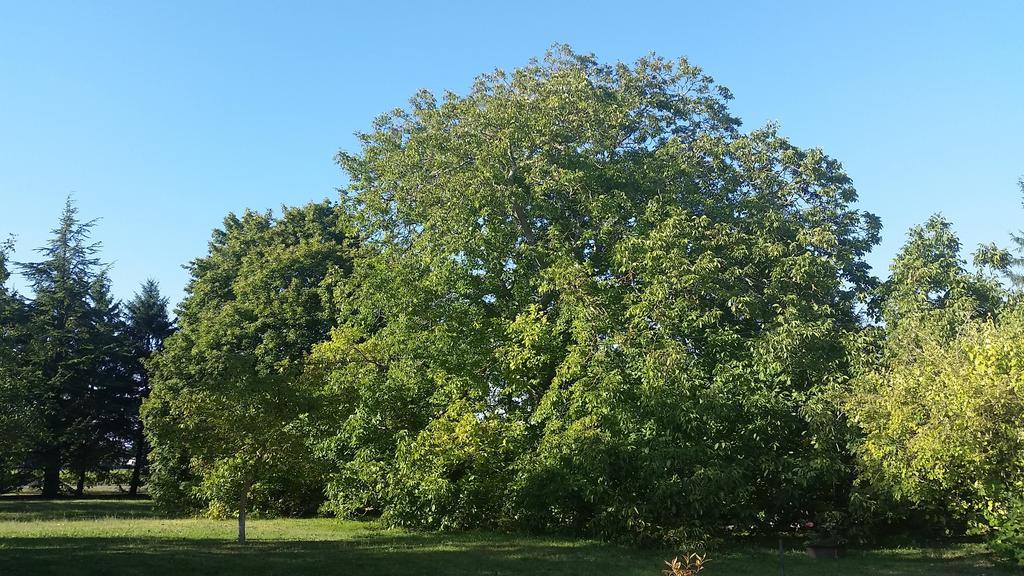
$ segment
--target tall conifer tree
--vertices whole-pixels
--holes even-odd
[[[27,450],[31,447],[36,425],[35,412],[32,405],[30,390],[26,384],[20,361],[26,345],[25,331],[26,309],[25,303],[16,292],[7,289],[6,284],[10,276],[8,265],[9,256],[13,249],[13,239],[0,244],[0,404],[3,408],[0,412],[0,458],[0,493],[20,484],[24,479]]]
[[[143,424],[139,416],[139,409],[142,401],[148,394],[150,389],[149,378],[143,363],[162,348],[164,339],[173,332],[173,324],[168,314],[168,300],[160,294],[158,283],[150,278],[126,305],[128,336],[131,343],[134,361],[130,419],[131,444],[133,456],[133,471],[129,487],[129,495],[137,495],[148,460],[148,446],[144,435]]]
[[[97,366],[102,364],[103,345],[99,342],[105,317],[97,303],[102,267],[97,255],[100,244],[90,242],[90,234],[95,221],[81,222],[74,202],[69,197],[50,241],[38,250],[42,261],[17,264],[22,274],[29,282],[34,296],[28,311],[27,328],[31,338],[24,359],[26,375],[34,389],[35,408],[43,428],[36,450],[39,465],[43,470],[42,492],[45,497],[56,497],[61,490],[60,472],[73,459],[79,459],[96,428]]]

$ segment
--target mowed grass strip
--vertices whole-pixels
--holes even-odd
[[[64,575],[291,575],[551,575],[658,575],[672,551],[639,550],[584,540],[522,536],[476,532],[451,534],[424,533],[387,529],[376,523],[329,519],[294,519],[252,520],[249,527],[250,542],[242,547],[233,542],[235,522],[199,518],[177,519],[158,518],[147,500],[0,500],[0,576],[45,574]],[[960,544],[933,548],[908,548],[855,551],[840,561],[812,561],[799,550],[788,551],[784,558],[786,575],[1020,575],[1018,569],[995,563],[979,544]],[[779,574],[779,557],[771,547],[732,546],[724,550],[712,550],[706,576]]]

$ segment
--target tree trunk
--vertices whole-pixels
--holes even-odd
[[[138,490],[141,483],[141,476],[142,470],[145,465],[147,454],[144,435],[141,432],[141,425],[136,441],[135,460],[129,488],[129,496],[137,496]]]
[[[238,518],[238,544],[246,544],[246,525],[247,503],[248,493],[251,486],[251,482],[247,476],[243,483],[243,487],[240,499],[239,513]]]
[[[84,466],[80,470],[78,476],[77,483],[75,491],[75,496],[80,497],[84,495],[84,491],[86,476],[86,470]]]
[[[44,470],[42,490],[42,496],[46,498],[55,498],[59,496],[60,490],[60,474],[61,466],[59,449],[49,448],[44,455]]]

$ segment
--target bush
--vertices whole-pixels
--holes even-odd
[[[509,518],[506,508],[509,501],[509,490],[515,471],[513,464],[516,453],[522,449],[523,428],[519,422],[509,422],[497,415],[484,416],[478,408],[467,403],[455,403],[449,409],[447,415],[434,421],[413,440],[401,443],[390,476],[389,506],[385,514],[385,520],[398,525],[450,529],[463,529],[473,527],[508,527]]]
[[[990,542],[990,547],[999,555],[1024,567],[1024,497],[1017,496],[1006,507],[1002,513],[994,515],[990,518],[994,530]]]
[[[189,459],[184,451],[172,447],[160,446],[154,448],[152,455],[152,463],[147,485],[149,492],[153,498],[155,508],[161,512],[170,515],[192,515],[198,513],[205,505],[198,493],[196,486],[198,481],[189,467]]]

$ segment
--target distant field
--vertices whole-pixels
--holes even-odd
[[[158,574],[163,575],[439,575],[658,575],[671,552],[630,549],[588,541],[475,533],[451,534],[419,533],[386,529],[374,523],[321,519],[251,520],[249,545],[233,544],[235,525],[230,521],[158,518],[146,500],[65,500],[53,502],[21,499],[0,499],[0,576],[14,576],[43,574],[82,575]],[[841,561],[813,561],[794,549],[784,556],[786,576],[819,575],[853,576],[898,575],[1020,575],[1014,568],[996,565],[979,545],[957,545],[941,548],[915,548],[855,551]],[[710,553],[713,559],[703,575],[779,575],[778,555],[770,548],[736,547]]]

